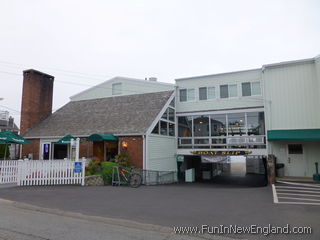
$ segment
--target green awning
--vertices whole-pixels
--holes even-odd
[[[292,130],[271,130],[267,131],[268,137],[268,141],[282,141],[280,140],[287,141],[320,141],[320,129],[296,129]]]
[[[87,141],[94,141],[92,142],[101,141],[118,141],[118,138],[110,134],[93,134],[88,137]]]
[[[59,144],[64,145],[71,144],[71,139],[77,140],[76,139],[74,136],[70,135],[67,135],[65,136],[56,142],[55,143],[55,144]]]
[[[3,131],[5,132],[0,132],[0,144],[31,144],[33,143],[29,141],[13,132],[9,131]]]

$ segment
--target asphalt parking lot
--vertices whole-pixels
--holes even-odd
[[[101,187],[62,186],[42,187],[24,187],[4,188],[0,189],[0,198],[32,204],[42,207],[78,212],[89,215],[108,217],[132,220],[144,223],[149,223],[171,227],[176,226],[200,226],[204,224],[214,226],[235,224],[241,226],[248,226],[253,224],[263,226],[270,224],[274,226],[284,226],[288,224],[292,226],[309,226],[313,228],[313,234],[308,236],[296,235],[283,236],[285,235],[269,236],[269,239],[319,239],[320,233],[319,225],[320,215],[320,206],[300,205],[274,204],[273,199],[272,187],[252,187],[228,184],[194,183],[190,184],[179,184],[156,186],[143,186],[139,188],[105,186]],[[239,235],[235,237],[259,239],[255,236]]]

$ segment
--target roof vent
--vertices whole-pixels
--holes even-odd
[[[157,80],[157,78],[155,77],[151,77],[150,76],[149,81],[156,82]]]

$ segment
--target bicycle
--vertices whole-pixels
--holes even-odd
[[[130,169],[123,167],[114,167],[113,172],[113,176],[112,185],[121,185],[121,183],[125,183],[130,185],[130,186],[135,188],[139,187],[142,183],[142,178],[140,174],[134,171],[134,169],[130,168]],[[115,169],[116,169],[117,179],[119,180],[116,180],[114,179]]]

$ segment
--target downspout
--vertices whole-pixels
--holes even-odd
[[[271,129],[271,118],[272,114],[271,111],[271,107],[272,101],[267,99],[266,90],[266,84],[265,77],[264,73],[266,69],[264,65],[262,68],[262,82],[264,99],[265,117],[265,123],[268,123],[268,127],[265,127],[266,133],[266,144],[267,154],[269,154],[269,148],[270,150],[270,154],[273,154],[272,144],[269,144],[268,137],[268,129]]]

